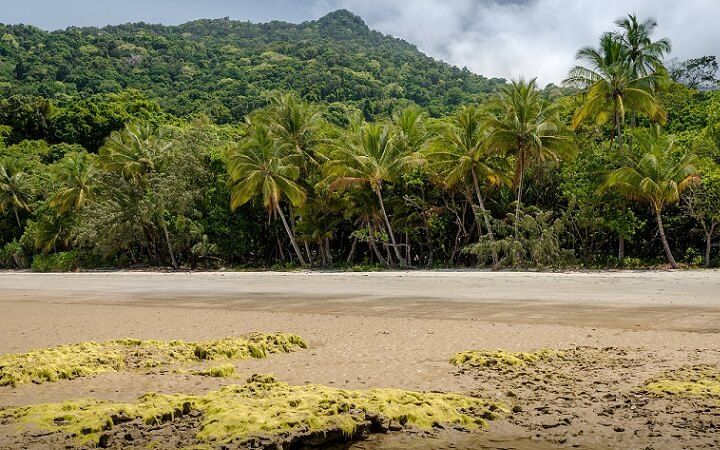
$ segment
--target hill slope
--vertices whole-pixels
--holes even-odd
[[[479,94],[492,91],[502,80],[488,79],[428,57],[407,42],[370,30],[360,18],[345,10],[339,10],[314,21],[295,24],[280,22],[256,24],[225,19],[195,21],[177,26],[131,24],[101,28],[69,28],[62,31],[46,32],[31,26],[0,26],[0,91],[5,97],[19,93],[56,97],[66,94],[72,96],[136,89],[159,101],[169,112],[180,115],[203,111],[221,123],[238,120],[255,107],[261,104],[268,91],[293,89],[311,100],[331,102],[349,102],[359,107],[369,116],[390,110],[394,105],[408,100],[429,108],[432,113],[439,114]]]

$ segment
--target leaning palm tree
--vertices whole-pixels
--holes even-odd
[[[665,206],[678,202],[681,194],[684,190],[699,180],[696,156],[686,153],[678,157],[672,140],[659,134],[659,128],[655,131],[647,132],[638,136],[638,142],[641,152],[637,157],[628,157],[626,165],[610,173],[605,181],[599,188],[600,193],[612,189],[632,200],[647,204],[651,207],[657,222],[659,233],[667,260],[673,268],[679,268],[673,257],[666,236],[662,219],[662,213]]]
[[[97,173],[95,156],[84,151],[80,152],[73,152],[67,153],[55,168],[54,177],[59,185],[59,189],[55,194],[50,201],[50,205],[58,208],[60,214],[64,213],[70,210],[78,211],[93,195],[95,184],[95,177]]]
[[[662,38],[656,41],[651,40],[651,36],[654,30],[657,26],[657,22],[653,18],[649,18],[644,21],[640,22],[635,14],[629,14],[629,16],[618,19],[615,23],[623,30],[612,34],[625,49],[626,56],[629,62],[633,75],[636,77],[646,76],[658,71],[662,66],[663,56],[671,51],[671,41],[667,38]]]
[[[351,132],[346,142],[341,143],[331,154],[331,159],[326,165],[327,182],[331,190],[341,189],[353,185],[368,185],[377,198],[394,252],[400,264],[404,265],[404,260],[399,251],[391,223],[385,208],[382,192],[384,183],[397,181],[405,168],[419,163],[420,159],[415,154],[407,152],[402,145],[394,145],[392,137],[392,127],[387,124],[378,123],[372,124],[368,123],[359,127],[356,132]]]
[[[29,211],[32,198],[33,187],[28,173],[22,170],[19,161],[15,158],[7,158],[0,163],[0,212],[5,212],[12,208],[17,222],[18,229],[22,230],[19,212],[21,210]]]
[[[231,193],[231,209],[234,210],[257,196],[261,196],[263,204],[270,214],[277,213],[280,217],[300,263],[306,264],[295,235],[289,225],[281,206],[284,197],[295,207],[302,206],[306,200],[306,193],[298,183],[300,172],[297,162],[298,155],[278,141],[272,138],[270,130],[265,124],[249,123],[248,135],[236,146],[230,150],[227,163]]]
[[[636,76],[626,48],[618,38],[608,32],[601,37],[600,48],[585,47],[577,52],[576,59],[587,61],[588,67],[578,65],[572,68],[564,83],[585,89],[584,103],[575,113],[572,124],[577,129],[586,119],[593,119],[598,126],[612,120],[612,138],[616,141],[618,148],[622,150],[623,140],[623,130],[626,110],[647,114],[653,121],[664,122],[665,112],[653,94],[653,90],[660,74],[654,73]]]
[[[535,162],[557,161],[571,152],[572,148],[570,141],[563,133],[562,128],[554,107],[545,102],[536,88],[536,78],[527,82],[521,79],[503,87],[493,102],[494,113],[489,115],[488,124],[489,128],[488,145],[496,152],[514,154],[514,184],[517,190],[515,218],[515,234],[517,239],[525,171],[529,165]]]
[[[488,144],[490,134],[485,115],[477,106],[464,106],[444,122],[439,123],[437,133],[424,150],[425,157],[447,187],[451,187],[461,184],[471,187],[476,197],[479,210],[483,217],[491,244],[495,239],[490,219],[490,215],[486,208],[482,194],[481,185],[489,184],[495,186],[502,184],[509,184],[510,179],[507,175],[510,171],[508,161],[504,154],[496,151]],[[498,263],[497,254],[493,246],[492,256],[494,265]]]

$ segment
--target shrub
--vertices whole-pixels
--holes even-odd
[[[70,251],[66,252],[61,252],[45,255],[41,254],[34,257],[32,262],[31,269],[37,272],[63,272],[75,270],[81,267],[77,251]]]

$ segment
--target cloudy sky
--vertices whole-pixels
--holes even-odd
[[[228,16],[234,19],[256,21],[281,20],[296,22],[315,19],[327,12],[340,8],[346,8],[363,17],[371,28],[400,37],[416,45],[427,54],[484,75],[510,78],[538,76],[541,83],[560,82],[573,62],[575,50],[586,45],[595,45],[599,34],[612,28],[614,19],[633,11],[643,18],[650,15],[658,20],[657,37],[668,36],[673,42],[673,57],[684,59],[706,55],[720,55],[720,0],[388,0],[122,0],[0,0],[0,22],[33,24],[45,29],[56,29],[74,25],[101,25],[140,21],[155,23],[175,24],[198,18],[215,18]]]

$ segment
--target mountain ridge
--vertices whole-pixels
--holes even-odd
[[[443,114],[459,105],[491,92],[505,80],[487,78],[427,56],[411,43],[370,29],[362,18],[347,10],[337,10],[314,20],[295,24],[278,21],[256,23],[227,19],[200,19],[177,25],[134,23],[96,27],[69,27],[64,30],[46,31],[27,25],[0,25],[0,94],[4,97],[21,94],[51,98],[82,97],[134,89],[159,102],[164,109],[179,116],[203,113],[221,123],[238,121],[251,110],[263,104],[272,90],[294,90],[309,100],[328,103],[340,102],[361,110],[369,117],[385,114],[405,104],[414,103],[426,108],[434,115]]]

